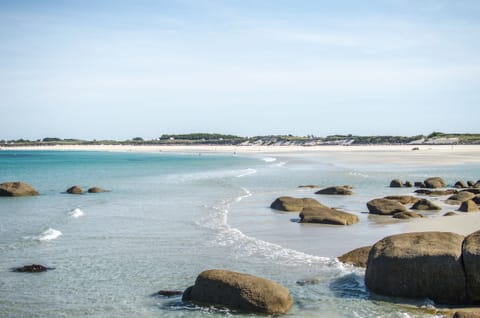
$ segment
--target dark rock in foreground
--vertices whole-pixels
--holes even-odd
[[[42,272],[49,270],[51,270],[54,268],[49,268],[42,265],[37,264],[34,264],[30,265],[26,265],[21,267],[13,268],[12,271],[17,272],[35,273]]]
[[[354,266],[361,267],[365,268],[367,264],[368,258],[369,253],[372,247],[373,246],[365,246],[353,250],[342,255],[338,257],[338,260],[343,263],[350,264]]]
[[[300,214],[300,223],[316,223],[338,225],[349,225],[357,223],[359,220],[358,216],[342,211],[334,209],[327,207],[310,207],[302,210]]]
[[[75,185],[71,187],[66,190],[66,193],[71,194],[82,194],[83,192],[82,188],[79,188],[81,187]]]
[[[441,208],[430,201],[426,199],[421,199],[412,206],[411,209],[416,210],[426,210],[424,211],[431,210],[441,210]]]
[[[39,192],[30,185],[26,183],[22,182],[8,182],[0,184],[0,197],[3,196],[17,197],[22,196],[32,196],[39,195]]]
[[[328,187],[315,192],[315,194],[335,195],[352,195],[353,193],[350,186],[331,186],[333,187]]]
[[[246,312],[272,314],[284,314],[293,306],[293,300],[288,289],[273,281],[251,275],[225,270],[209,270],[201,273],[197,278],[194,285],[186,289],[183,294],[182,301],[191,301],[200,305],[211,305],[225,307]]]
[[[302,211],[305,207],[326,207],[316,200],[312,198],[296,198],[287,196],[283,196],[278,198],[269,206],[273,209],[279,210],[281,211],[296,212]]]
[[[367,207],[370,213],[374,214],[383,215],[392,215],[399,212],[405,212],[407,211],[405,207],[400,203],[398,201],[386,199],[378,198],[380,199],[374,199],[368,202],[367,203]]]
[[[424,232],[422,233],[408,233],[386,237],[375,244],[372,248],[369,255],[365,277],[365,283],[370,290],[379,294],[388,296],[422,298],[429,298],[438,303],[445,304],[462,304],[466,302],[466,282],[462,259],[462,248],[463,236],[457,234],[444,232]]]

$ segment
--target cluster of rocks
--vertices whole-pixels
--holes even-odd
[[[66,193],[71,194],[83,194],[84,192],[84,190],[80,187],[76,185],[74,185],[66,190]],[[87,190],[88,193],[98,193],[105,192],[105,190],[99,187],[92,187]]]
[[[24,182],[6,182],[0,184],[0,196],[18,197],[23,196],[32,196],[39,195],[38,191],[30,185]],[[72,194],[83,194],[84,192],[82,188],[76,185],[67,189],[65,193]],[[88,193],[98,193],[105,192],[105,190],[99,187],[92,187],[87,190]]]
[[[300,212],[299,216],[300,218],[300,223],[317,223],[337,225],[350,225],[358,222],[359,220],[358,216],[333,208],[327,207],[316,200],[311,198],[296,198],[287,196],[283,196],[278,198],[272,203],[270,207],[277,210],[289,212]]]

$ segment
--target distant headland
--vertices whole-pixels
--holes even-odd
[[[224,145],[247,146],[308,146],[331,145],[426,145],[480,145],[480,134],[451,133],[434,132],[426,136],[422,135],[410,136],[360,136],[348,134],[349,135],[332,135],[324,137],[320,137],[312,135],[305,136],[283,135],[276,135],[245,137],[225,134],[207,133],[173,134],[165,134],[157,138],[151,139],[145,139],[141,137],[137,137],[123,141],[117,140],[99,140],[65,139],[54,137],[47,137],[42,139],[34,140],[19,139],[15,140],[0,140],[0,147],[33,146],[72,145]]]

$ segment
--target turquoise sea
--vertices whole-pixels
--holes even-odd
[[[387,186],[392,178],[415,181],[430,176],[441,176],[449,183],[480,178],[480,163],[417,166],[400,163],[384,163],[373,160],[367,163],[338,162],[333,155],[304,156],[291,154],[238,156],[234,154],[184,154],[0,150],[0,183],[8,181],[26,181],[42,194],[36,197],[0,198],[0,317],[222,317],[226,316],[255,317],[212,307],[200,307],[181,302],[181,296],[168,298],[153,295],[160,290],[183,290],[192,284],[199,273],[205,269],[220,268],[249,273],[274,280],[289,288],[295,300],[295,305],[286,317],[436,317],[427,310],[436,306],[428,300],[411,301],[381,297],[368,292],[363,282],[363,270],[340,264],[334,258],[354,248],[371,244],[387,235],[404,231],[406,222],[371,216],[365,213],[367,200],[384,195],[410,193],[413,189],[392,189]],[[298,213],[283,213],[269,209],[270,203],[280,195],[315,198],[327,205],[340,208],[359,215],[361,223],[348,227],[298,224]],[[354,187],[355,195],[346,197],[320,197],[311,189],[297,188],[306,184],[325,186],[349,184]],[[30,274],[11,272],[11,268],[39,262],[55,269],[44,273]],[[70,195],[63,192],[72,185],[78,185],[85,189],[96,185],[110,191],[97,194]],[[301,285],[296,282],[313,278],[317,284]],[[434,217],[451,209],[445,206],[442,211],[429,216]]]

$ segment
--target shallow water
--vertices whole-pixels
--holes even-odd
[[[426,167],[398,164],[338,163],[332,155],[305,158],[286,155],[240,157],[231,155],[140,153],[0,151],[0,182],[21,180],[29,183],[39,190],[41,196],[25,198],[0,198],[0,317],[193,317],[250,316],[213,308],[202,308],[181,302],[181,297],[166,298],[152,295],[161,289],[182,290],[191,285],[202,270],[220,268],[250,273],[275,280],[290,288],[296,303],[287,316],[296,317],[430,317],[422,308],[433,308],[428,300],[412,301],[407,307],[404,300],[385,299],[368,293],[363,282],[363,271],[337,263],[335,257],[351,249],[372,243],[389,234],[402,232],[406,222],[367,215],[365,203],[370,199],[390,194],[410,193],[413,189],[392,189],[387,186],[391,179],[399,177],[405,180],[423,180],[426,176],[439,175],[451,183],[459,179],[479,179],[480,164]],[[298,213],[283,213],[269,209],[270,203],[280,195],[317,198],[327,205],[341,208],[359,215],[361,223],[348,227],[298,224]],[[346,197],[317,196],[312,189],[298,189],[301,184],[317,184],[321,186],[348,184],[354,187],[355,195]],[[9,268],[38,262],[56,269],[45,273],[33,274],[12,273]],[[84,188],[99,186],[110,191],[97,194],[69,195],[62,192],[75,183]],[[300,286],[296,281],[315,278],[318,284]]]

